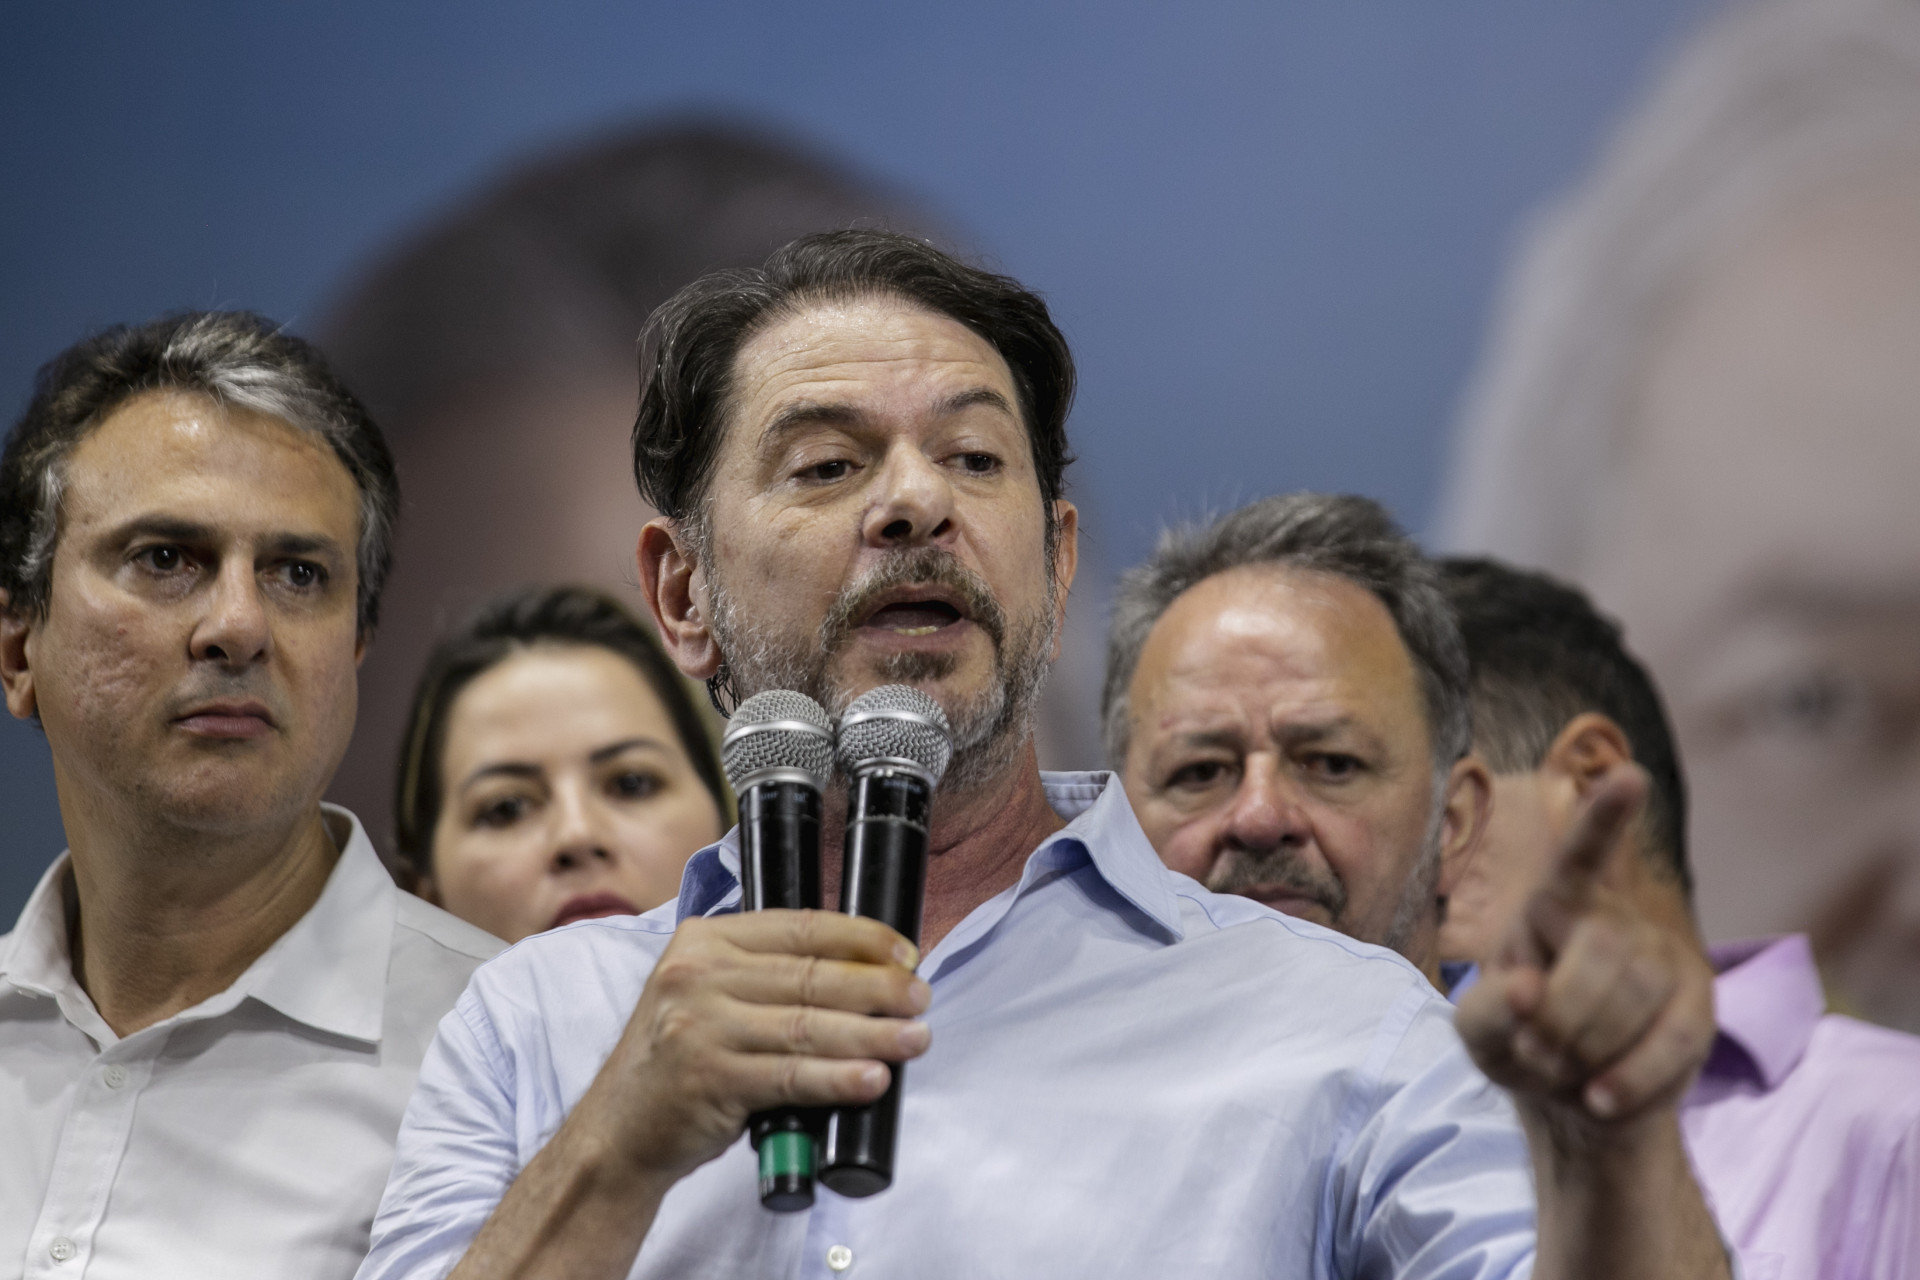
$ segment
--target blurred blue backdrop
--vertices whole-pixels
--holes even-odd
[[[712,109],[795,136],[920,199],[1006,269],[1047,293],[1076,347],[1085,381],[1073,425],[1081,459],[1075,479],[1101,562],[1120,567],[1144,554],[1161,522],[1289,487],[1359,490],[1383,499],[1416,531],[1427,522],[1452,406],[1473,359],[1502,261],[1526,213],[1576,174],[1663,48],[1705,13],[1707,0],[1450,0],[1153,4],[992,0],[966,5],[839,0],[681,4],[554,0],[543,3],[30,3],[8,6],[0,51],[0,404],[15,415],[39,363],[91,328],[184,306],[248,306],[303,326],[354,266],[509,161],[610,123]],[[30,725],[0,721],[0,929],[62,841],[45,742]]]

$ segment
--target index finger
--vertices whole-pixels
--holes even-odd
[[[1599,876],[1630,823],[1640,813],[1647,797],[1649,777],[1637,764],[1625,763],[1613,767],[1603,776],[1564,841],[1543,889],[1564,900],[1582,901]]]
[[[770,909],[711,919],[710,923],[722,930],[729,941],[747,951],[870,963],[898,965],[911,970],[919,963],[919,949],[895,930],[876,920],[823,910]]]

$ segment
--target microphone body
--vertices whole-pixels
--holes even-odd
[[[884,686],[856,699],[841,721],[839,756],[849,781],[840,910],[882,922],[919,945],[934,790],[951,754],[945,715],[931,699],[907,686]],[[904,1074],[903,1064],[895,1063],[887,1091],[872,1104],[828,1109],[822,1135],[821,1181],[840,1195],[864,1198],[891,1185]]]
[[[832,763],[831,730],[823,710],[801,694],[770,690],[745,701],[736,710],[722,745],[723,764],[738,798],[743,910],[818,908],[821,904],[819,857],[822,783]],[[763,1207],[787,1213],[812,1206],[819,1116],[804,1108],[783,1108],[750,1115],[747,1130],[759,1158],[759,1189]]]
[[[918,945],[930,835],[931,785],[918,775],[881,768],[856,776],[851,782],[840,901],[841,912],[879,920]],[[830,1109],[825,1116],[821,1180],[839,1194],[862,1198],[885,1189],[891,1184],[905,1063],[893,1063],[887,1091],[871,1105]]]

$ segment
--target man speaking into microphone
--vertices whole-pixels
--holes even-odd
[[[688,286],[649,323],[633,452],[639,485],[660,513],[639,542],[640,581],[674,660],[727,701],[781,688],[812,696],[834,717],[878,685],[911,684],[945,711],[953,752],[932,803],[920,950],[878,922],[827,912],[742,912],[734,837],[695,855],[677,901],[645,916],[591,921],[526,941],[481,971],[441,1030],[409,1111],[364,1277],[886,1277],[1725,1276],[1725,1260],[1701,1205],[1664,1189],[1685,1173],[1664,1149],[1608,1140],[1608,1119],[1582,1115],[1582,1085],[1599,1083],[1622,1119],[1668,1103],[1705,1050],[1678,1029],[1709,1015],[1701,992],[1675,984],[1649,1008],[1564,979],[1583,952],[1544,962],[1545,991],[1513,1016],[1516,1038],[1602,1019],[1619,1052],[1589,1071],[1574,1052],[1528,1108],[1545,1193],[1537,1251],[1528,1147],[1509,1100],[1472,1067],[1440,996],[1401,958],[1239,898],[1218,897],[1163,867],[1109,776],[1039,774],[1032,715],[1075,569],[1077,512],[1062,496],[1073,364],[1041,300],[1020,286],[892,233],[851,230],[796,240],[759,271],[722,273]],[[745,1124],[756,1111],[871,1103],[908,1059],[890,1187],[856,1200],[823,1188],[803,1213],[764,1210]],[[822,802],[824,901],[838,902],[845,781]]]

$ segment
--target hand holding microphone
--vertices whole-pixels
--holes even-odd
[[[880,687],[855,700],[841,719],[837,755],[849,785],[840,911],[879,922],[917,944],[921,921],[933,792],[951,757],[950,736],[944,712],[931,698],[906,685]],[[735,712],[722,744],[723,765],[738,798],[743,912],[819,907],[819,805],[824,782],[834,765],[834,737],[823,709],[805,695],[775,689],[748,698]],[[895,1062],[887,1092],[875,1103],[821,1112],[792,1107],[757,1112],[748,1118],[749,1137],[759,1155],[761,1203],[771,1210],[792,1211],[812,1205],[814,1174],[839,1194],[866,1197],[891,1183],[902,1083],[902,1066]]]

